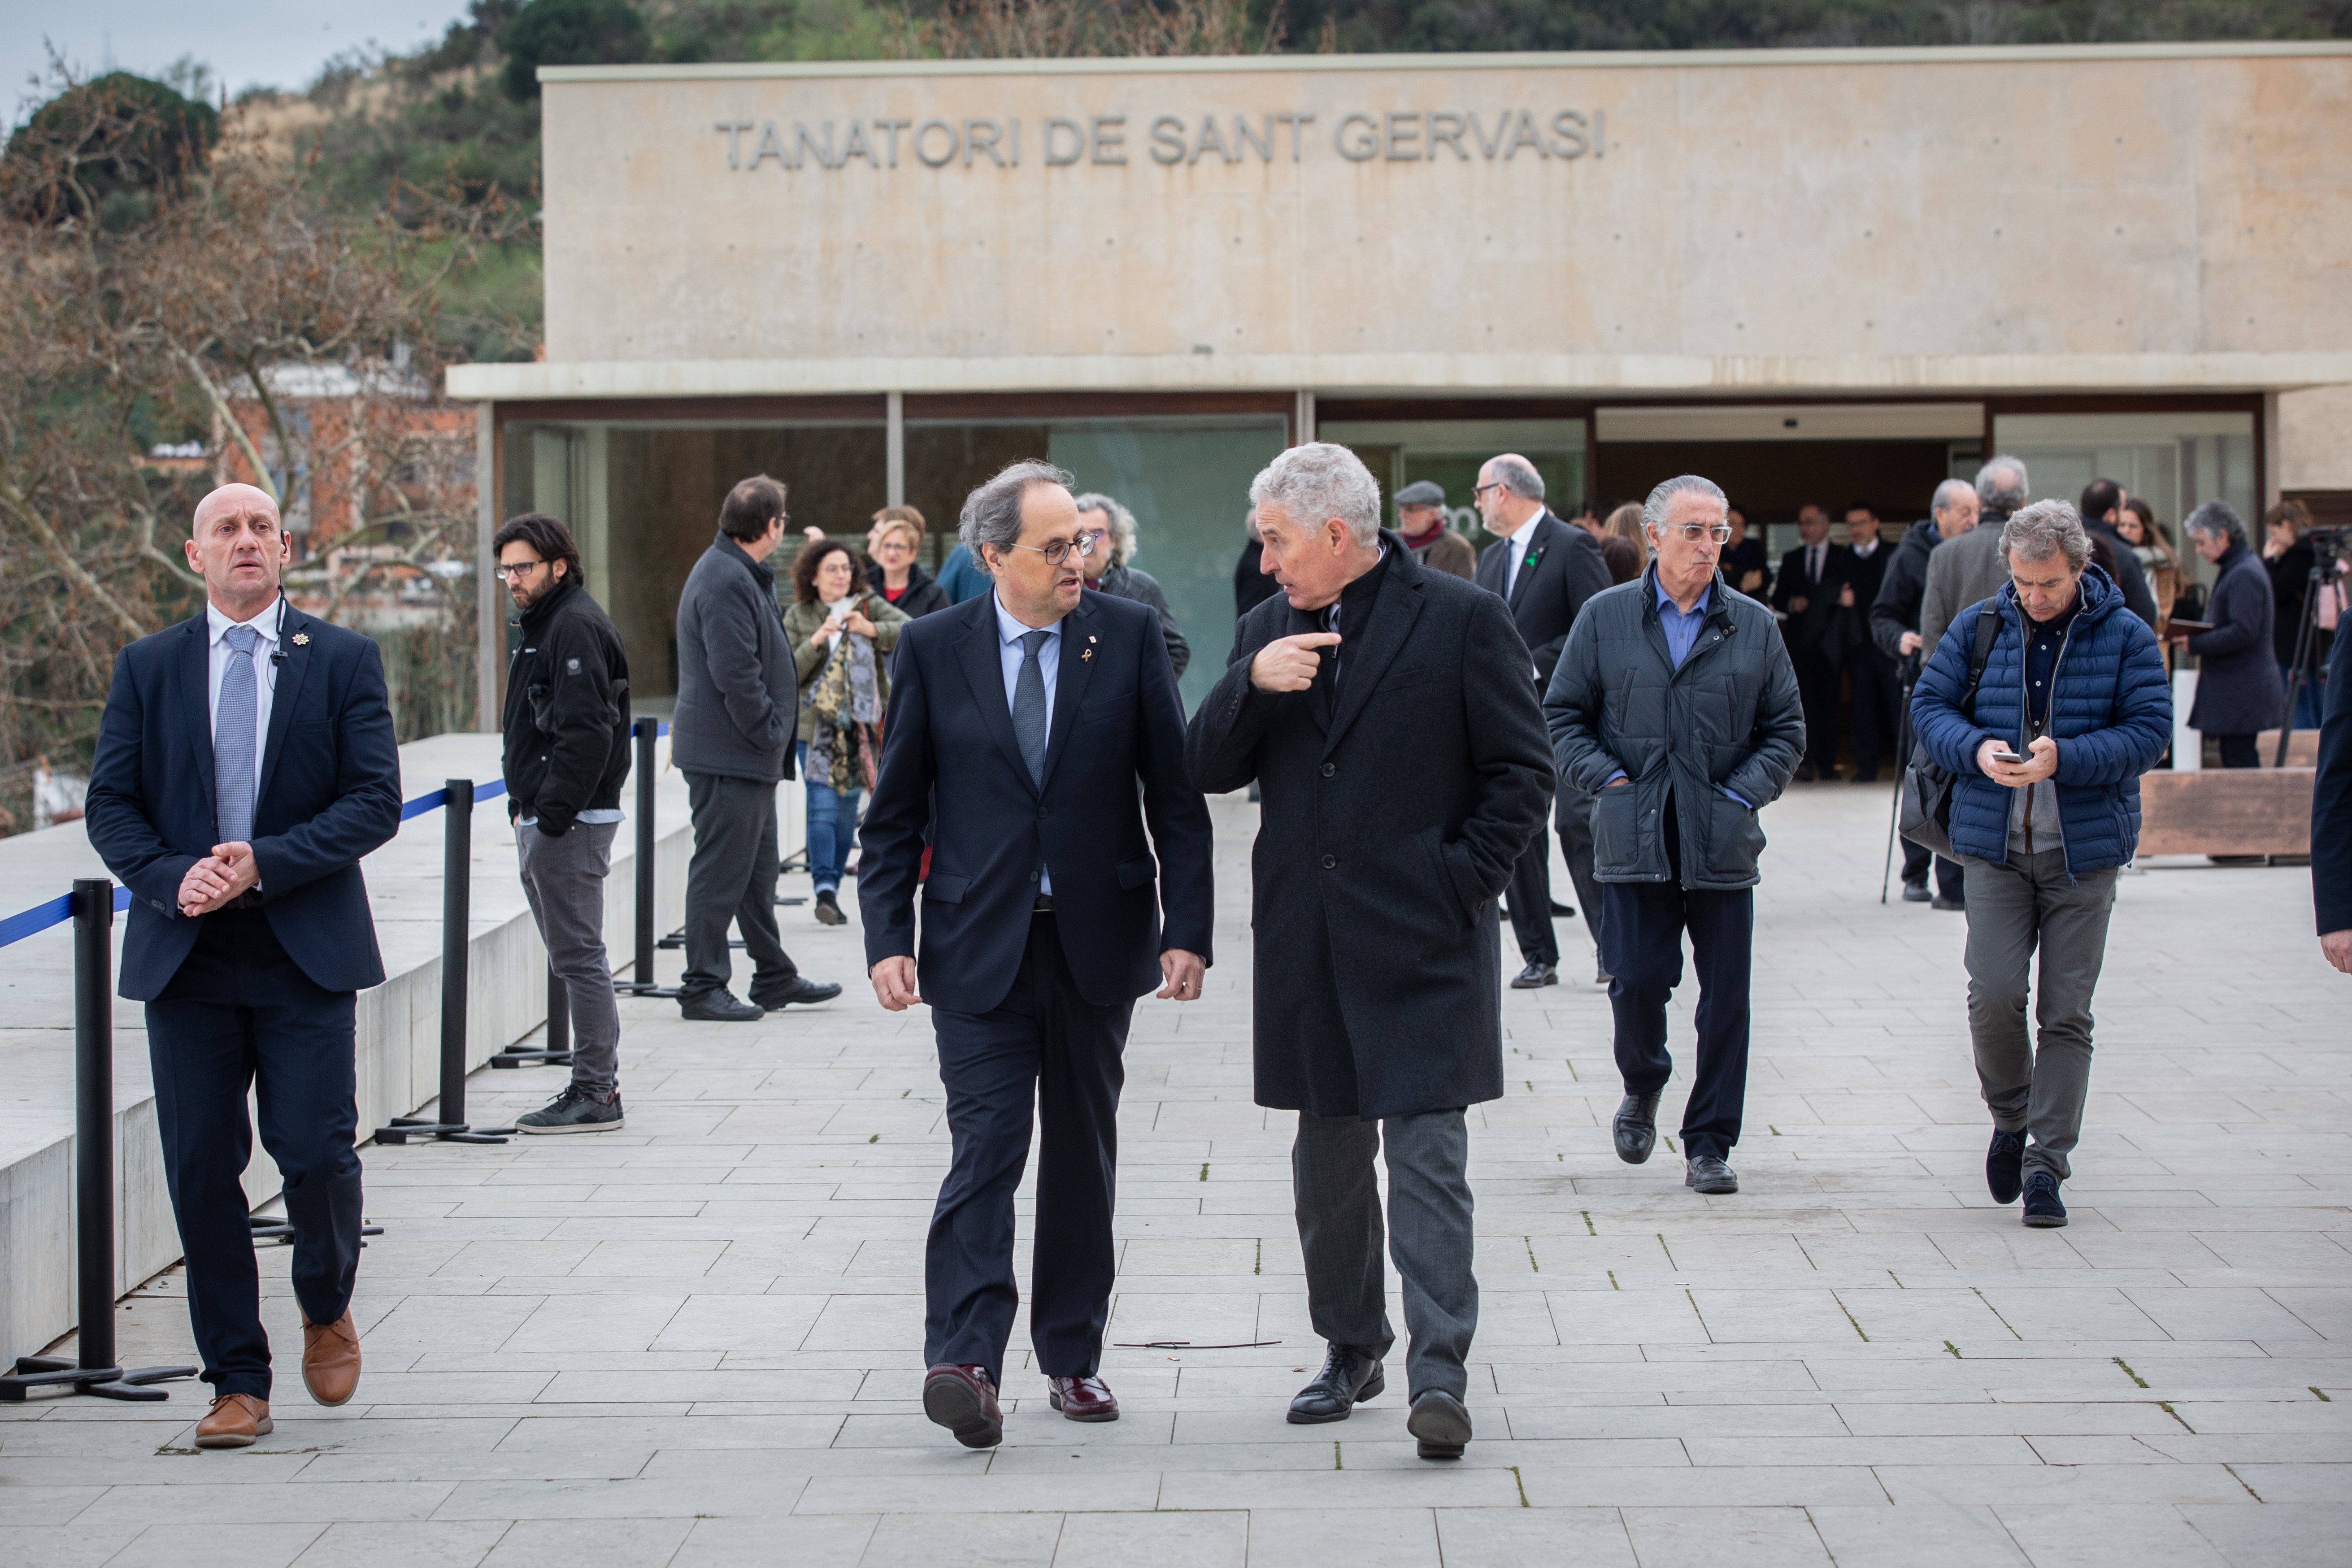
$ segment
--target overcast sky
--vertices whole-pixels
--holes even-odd
[[[190,0],[0,0],[0,121],[16,122],[34,89],[27,79],[46,70],[45,36],[86,76],[114,68],[155,76],[184,54],[208,65],[232,93],[254,83],[297,89],[309,82],[331,56],[372,42],[402,51],[435,38],[467,8],[463,0],[242,0],[228,5],[191,5]]]

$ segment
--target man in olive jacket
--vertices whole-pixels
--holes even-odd
[[[1186,752],[1194,784],[1213,794],[1262,785],[1263,825],[1253,853],[1255,1098],[1260,1105],[1299,1111],[1292,1168],[1312,1324],[1330,1346],[1323,1370],[1291,1405],[1292,1423],[1338,1421],[1384,1387],[1381,1360],[1395,1337],[1385,1310],[1376,1156],[1384,1151],[1390,1179],[1390,1244],[1404,1289],[1412,1431],[1424,1458],[1456,1458],[1470,1436],[1465,1361],[1476,1319],[1465,1107],[1502,1095],[1498,897],[1543,819],[1551,779],[1528,651],[1501,597],[1415,562],[1400,535],[1381,531],[1378,485],[1346,447],[1315,442],[1283,452],[1252,484],[1265,565],[1284,591],[1241,619],[1225,673],[1192,717]]]
[[[1615,1055],[1626,1091],[1612,1129],[1620,1158],[1639,1164],[1653,1152],[1657,1104],[1673,1068],[1666,1045],[1666,1002],[1682,977],[1682,938],[1689,931],[1700,981],[1695,1076],[1681,1127],[1688,1186],[1706,1194],[1738,1191],[1727,1156],[1740,1131],[1749,1037],[1749,989],[1758,859],[1765,842],[1758,813],[1783,792],[1802,756],[1806,734],[1799,686],[1790,654],[1767,607],[1729,589],[1717,567],[1728,531],[1723,491],[1706,479],[1686,475],[1658,485],[1643,509],[1654,562],[1641,578],[1596,595],[1574,626],[1544,703],[1561,781],[1594,794],[1595,874],[1607,891],[1602,929],[1615,1027]]]
[[[688,780],[695,840],[688,878],[685,936],[687,963],[679,992],[682,1015],[690,1020],[748,1022],[791,1003],[813,1003],[836,996],[840,988],[806,980],[782,948],[773,909],[780,858],[775,809],[777,783],[793,777],[798,682],[767,561],[782,542],[787,522],[784,485],[762,474],[738,483],[723,503],[717,536],[692,570],[682,591],[677,619],[678,688],[672,722],[672,760]],[[754,973],[748,1004],[727,990],[731,973],[728,930],[738,924]]]

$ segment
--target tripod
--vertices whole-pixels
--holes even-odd
[[[1886,904],[1896,841],[1899,836],[1899,820],[1905,784],[1907,777],[1913,746],[1910,714],[1912,695],[1922,667],[1925,647],[1904,658],[1898,703],[1898,725],[1894,788],[1885,861],[1882,872],[1881,904]]]
[[[2317,539],[2313,537],[2314,555],[2299,616],[2289,679],[2273,768],[2285,767],[2297,705],[2305,684],[2316,685],[2318,680],[2316,615],[2321,593],[2330,587],[2340,565],[2329,549]]]

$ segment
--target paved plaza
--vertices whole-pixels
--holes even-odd
[[[372,1242],[356,1300],[367,1364],[357,1401],[332,1412],[306,1402],[285,1250],[263,1251],[267,1313],[279,1355],[275,1434],[247,1452],[192,1450],[202,1391],[184,1384],[161,1406],[71,1399],[0,1409],[0,1553],[21,1564],[709,1564],[1471,1565],[2343,1564],[2352,1549],[2352,984],[2317,958],[2305,870],[2162,866],[2123,879],[2097,1012],[2099,1053],[2066,1230],[2029,1232],[1983,1191],[1985,1137],[1962,1022],[1961,917],[1877,900],[1885,793],[1820,784],[1772,806],[1759,906],[1756,1045],[1737,1197],[1693,1196],[1670,1150],[1639,1169],[1614,1159],[1608,1000],[1589,983],[1506,995],[1509,1095],[1472,1111],[1482,1307],[1469,1400],[1479,1435],[1460,1464],[1423,1463],[1404,1431],[1401,1342],[1388,1394],[1339,1426],[1287,1426],[1283,1408],[1321,1358],[1307,1317],[1286,1165],[1291,1118],[1250,1103],[1247,847],[1255,809],[1218,800],[1221,946],[1203,1003],[1139,1005],[1122,1116],[1121,1269],[1105,1368],[1124,1418],[1084,1426],[1054,1415],[1016,1328],[1002,1448],[968,1453],[920,1415],[922,1236],[947,1147],[927,1017],[882,1014],[863,983],[860,934],[784,910],[788,944],[810,973],[848,984],[839,1003],[743,1026],[684,1024],[667,1003],[625,1001],[623,1134],[365,1151]],[[163,1276],[120,1309],[126,1362],[191,1358],[178,1279]],[[547,1069],[473,1079],[476,1116],[535,1108],[562,1079]],[[1688,1040],[1689,991],[1675,1007],[1677,1051]]]

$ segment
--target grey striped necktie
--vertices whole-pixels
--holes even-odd
[[[256,792],[257,706],[255,653],[261,636],[250,626],[234,626],[223,634],[229,651],[222,680],[213,725],[216,823],[221,843],[250,842]]]
[[[1012,716],[1016,741],[1035,785],[1042,790],[1050,727],[1040,652],[1051,633],[1045,630],[1030,630],[1019,637],[1025,652],[1017,674]]]

